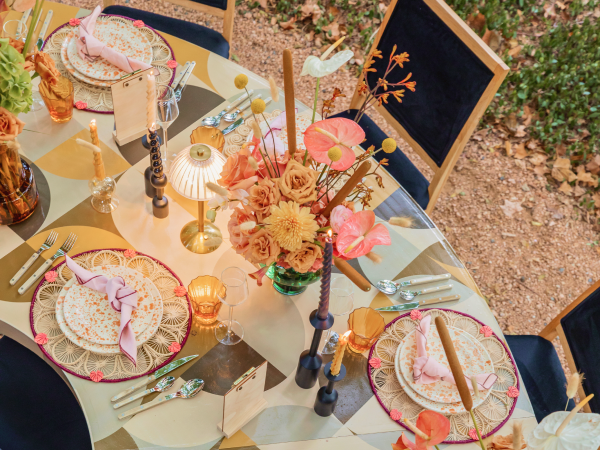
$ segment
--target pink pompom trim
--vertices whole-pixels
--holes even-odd
[[[81,22],[80,19],[76,18],[71,18],[69,21],[69,25],[72,26],[76,26],[80,25]]]
[[[181,349],[181,345],[177,342],[173,342],[168,348],[169,351],[173,353],[176,353],[180,351]]]
[[[518,397],[520,393],[518,389],[514,386],[510,386],[507,391],[507,395],[512,398],[516,398]]]
[[[174,288],[174,292],[177,297],[181,297],[185,296],[187,292],[184,286],[177,286]]]
[[[176,61],[177,60],[171,60],[167,62],[167,66],[172,69],[173,69],[177,68],[178,64]]]
[[[124,256],[127,258],[132,258],[136,256],[137,254],[137,252],[135,250],[131,249],[127,249],[126,251],[125,249]]]
[[[402,413],[399,411],[395,409],[392,409],[390,412],[390,418],[395,421],[399,421],[402,417]]]
[[[59,274],[55,271],[49,271],[44,276],[46,281],[51,283],[55,281],[57,279],[58,275]]]
[[[99,371],[92,371],[90,374],[90,379],[94,382],[99,382],[103,379],[104,375],[102,371],[98,370]]]
[[[470,429],[468,433],[469,437],[474,440],[478,440],[478,438],[477,433],[475,429]]]
[[[415,309],[411,311],[410,316],[411,319],[417,321],[415,320],[420,320],[422,319],[422,315],[420,311]]]
[[[485,336],[486,338],[492,336],[493,332],[493,331],[490,326],[485,325],[484,326],[483,325],[479,331],[479,332]]]
[[[144,26],[145,25],[143,21],[141,20],[135,20],[133,23],[134,26],[138,28],[140,28]]]
[[[48,338],[46,334],[44,333],[40,333],[35,336],[34,341],[39,345],[43,345],[47,343],[48,342]]]
[[[376,368],[376,369],[381,367],[381,359],[376,357],[369,359],[369,363],[371,367]]]
[[[82,101],[78,101],[75,103],[75,107],[80,110],[86,109],[88,105],[87,104],[87,103]]]

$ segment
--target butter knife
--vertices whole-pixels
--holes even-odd
[[[243,123],[246,118],[243,114],[239,119],[238,119],[232,124],[222,130],[223,135],[225,135],[233,131],[237,128]],[[246,109],[250,106],[250,102],[247,102],[246,104],[239,108],[240,111],[244,111]],[[270,97],[265,100],[265,105],[268,105],[272,100],[271,96]],[[260,96],[256,97],[260,99]]]
[[[252,89],[247,92],[249,93],[245,93],[239,97],[232,103],[225,108],[226,111],[230,111],[232,109],[236,107],[248,98],[248,94],[252,95],[255,91]]]
[[[156,380],[176,369],[199,356],[200,355],[192,355],[172,362],[158,370],[154,373],[146,377],[141,378],[137,383],[125,390],[111,398],[111,402],[115,402],[124,397],[132,393],[151,382]]]
[[[188,70],[181,80],[178,87],[175,90],[175,96],[178,102],[179,100],[180,102],[181,96],[185,88],[189,78],[191,76],[197,62],[193,61],[190,64],[190,65]]]
[[[458,300],[460,299],[460,295],[452,295],[448,296],[435,298],[413,302],[401,304],[385,307],[375,309],[376,311],[385,312],[394,312],[411,310],[416,309],[420,307],[432,304],[443,303]]]
[[[181,81],[189,69],[190,65],[190,61],[187,61],[180,72],[176,77],[173,82],[172,86],[175,91],[178,88]]]
[[[38,49],[41,49],[42,45],[43,45],[46,32],[52,19],[53,14],[53,10],[48,10],[47,14],[39,34],[38,39],[36,45]]]

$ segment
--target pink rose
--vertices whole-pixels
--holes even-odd
[[[90,379],[94,382],[100,382],[104,377],[104,375],[102,371],[98,370],[99,371],[92,371],[90,374]]]
[[[422,315],[420,311],[416,309],[413,309],[410,314],[410,318],[415,321],[417,320],[421,320],[422,319]]]
[[[470,429],[468,433],[469,437],[474,440],[478,440],[478,438],[477,433],[475,429]]]
[[[81,22],[80,19],[76,18],[71,18],[69,21],[69,25],[72,26],[76,26],[80,25]]]
[[[181,345],[177,342],[173,342],[168,348],[169,351],[173,353],[176,353],[180,351],[181,349]]]
[[[395,421],[399,421],[402,417],[402,413],[396,409],[392,409],[390,412],[390,418]]]
[[[172,69],[173,69],[177,68],[178,64],[176,60],[170,60],[167,62],[167,66]]]
[[[221,178],[216,182],[220,185],[230,190],[242,189],[246,191],[259,180],[255,170],[249,165],[249,159],[251,156],[250,150],[246,148],[242,148],[240,151],[229,157],[221,173]]]
[[[245,222],[250,221],[258,222],[253,212],[246,208],[245,205],[242,205],[243,210],[238,207],[235,208],[228,223],[228,229],[230,236],[230,241],[235,251],[239,254],[244,254],[248,249],[249,241],[249,237],[254,230],[249,232],[240,230],[240,225]]]
[[[140,28],[144,26],[145,25],[143,21],[141,20],[135,20],[133,23],[134,26],[138,28]]]
[[[88,105],[87,104],[87,103],[82,101],[78,101],[75,103],[75,107],[80,110],[86,109]]]
[[[46,334],[44,333],[39,333],[35,336],[34,341],[39,345],[43,345],[47,343],[48,342],[48,338]]]
[[[484,325],[484,327],[483,325],[479,331],[479,332],[485,336],[486,338],[492,336],[493,332],[490,326]]]
[[[514,386],[510,386],[507,391],[507,395],[512,398],[517,398],[519,395],[520,394],[518,389]]]
[[[13,140],[23,131],[25,124],[16,116],[5,108],[0,107],[0,141],[8,141]]]
[[[55,271],[50,271],[45,274],[45,280],[50,283],[54,282],[57,278],[58,277],[58,273]]]
[[[286,257],[286,260],[294,270],[300,273],[305,273],[310,271],[318,258],[321,258],[323,254],[321,247],[318,246],[312,243],[302,242],[301,248],[297,251],[289,252]]]
[[[137,252],[135,250],[131,249],[127,249],[126,251],[125,249],[124,256],[127,258],[132,258],[136,256],[137,254]]]
[[[338,233],[340,229],[345,222],[352,217],[353,213],[350,209],[341,205],[339,205],[331,210],[330,218],[330,222],[332,230],[336,233]]]
[[[376,369],[381,367],[381,359],[376,357],[369,359],[369,364],[372,368],[376,368]]]
[[[187,292],[185,287],[183,286],[177,286],[174,288],[174,292],[177,297],[181,297],[185,296]]]

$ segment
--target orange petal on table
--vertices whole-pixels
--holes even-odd
[[[417,446],[423,448],[435,445],[444,441],[450,432],[450,422],[446,417],[433,411],[426,410],[420,413],[417,419],[416,426],[431,438],[429,440],[425,440],[417,436],[416,439]]]
[[[412,450],[417,450],[417,445],[409,440],[406,436],[402,433],[398,440],[395,444],[391,444],[393,450],[403,450],[407,449]]]

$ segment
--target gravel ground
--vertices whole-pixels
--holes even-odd
[[[557,314],[599,278],[600,267],[597,231],[577,205],[576,201],[551,188],[544,177],[535,174],[531,163],[506,156],[502,149],[505,137],[499,129],[488,133],[478,132],[467,146],[433,212],[432,219],[445,234],[485,295],[505,334],[537,334]],[[307,104],[313,103],[314,81],[311,77],[299,78],[302,62],[310,54],[320,55],[320,50],[299,31],[283,31],[276,25],[272,25],[264,13],[255,12],[236,16],[233,41],[233,51],[242,66],[265,77],[272,76],[282,86],[281,52],[285,48],[294,49],[296,80],[296,96]],[[165,2],[130,0],[127,5],[198,23],[220,31],[221,20]],[[340,88],[348,96],[338,100],[337,111],[347,106],[356,84],[354,70],[341,70],[322,80],[322,99],[330,97],[334,87]],[[403,150],[419,169],[431,180],[432,171],[397,135],[378,114],[371,111],[371,115],[388,134],[397,140]],[[522,205],[522,209],[509,218],[502,208],[507,200]],[[63,0],[62,2],[92,9],[98,2],[87,0]]]

